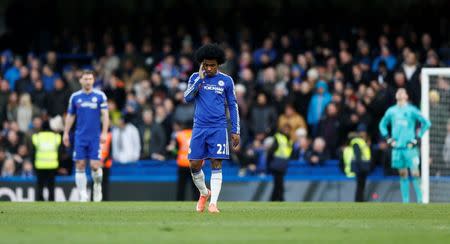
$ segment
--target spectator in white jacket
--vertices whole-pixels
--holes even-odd
[[[129,116],[126,116],[120,120],[119,126],[112,129],[112,154],[113,160],[124,164],[129,163],[133,163],[139,160],[141,148],[140,142],[140,138],[138,130],[134,125],[129,122]]]

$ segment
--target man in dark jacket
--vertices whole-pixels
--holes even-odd
[[[48,114],[52,117],[59,115],[63,115],[67,107],[70,96],[69,92],[66,88],[66,84],[65,83],[61,78],[57,78],[54,83],[54,90],[50,92],[49,96],[47,98],[47,104],[46,108],[48,109]]]
[[[165,148],[167,142],[167,138],[163,128],[160,124],[154,122],[153,113],[151,110],[143,110],[142,116],[143,124],[139,127],[139,131],[142,142],[142,149],[141,158],[145,159],[149,159],[164,160]]]

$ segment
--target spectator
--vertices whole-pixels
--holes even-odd
[[[156,106],[155,111],[154,121],[160,125],[163,129],[164,134],[165,132],[166,138],[169,138],[172,132],[172,128],[170,119],[166,110],[163,105],[158,105],[160,106]]]
[[[312,96],[311,87],[309,82],[304,82],[300,83],[293,83],[293,87],[290,100],[293,101],[294,106],[299,114],[304,117],[308,114],[307,113],[310,101]]]
[[[112,75],[115,71],[119,69],[120,65],[120,61],[119,57],[115,54],[115,47],[112,45],[108,45],[105,51],[105,57],[104,67],[103,69],[104,73],[103,75],[105,80],[108,81],[109,81]]]
[[[287,123],[291,129],[289,133],[290,140],[295,140],[296,138],[296,130],[300,128],[307,129],[307,125],[303,117],[298,114],[295,110],[292,104],[287,104],[285,108],[284,113],[279,117],[278,122],[278,129],[281,130]]]
[[[59,115],[62,116],[66,110],[67,108],[70,96],[69,92],[66,87],[66,83],[60,78],[56,78],[58,79],[55,79],[54,90],[50,92],[47,101],[47,106],[46,106],[48,114],[52,117]]]
[[[253,54],[253,59],[255,62],[256,67],[267,66],[273,62],[274,62],[277,57],[277,53],[275,49],[273,47],[273,42],[272,38],[268,37],[264,40],[262,47],[256,50]]]
[[[10,93],[9,96],[8,103],[6,107],[6,114],[7,120],[12,121],[17,121],[17,112],[19,104],[18,101],[18,97],[17,93],[13,92],[14,93]]]
[[[276,113],[272,106],[267,103],[267,96],[263,93],[259,93],[256,98],[256,105],[251,108],[250,115],[251,132],[255,135],[261,133],[265,133],[266,135],[270,134],[274,131],[276,124]]]
[[[16,171],[16,167],[14,162],[11,158],[7,158],[4,162],[2,166],[1,175],[3,177],[9,177],[14,176]]]
[[[118,73],[113,72],[111,75],[104,88],[105,95],[111,100],[115,101],[116,104],[118,109],[121,110],[124,108],[126,102],[127,96],[125,89],[125,83],[121,80],[119,78],[117,74]]]
[[[296,139],[294,142],[293,146],[293,150],[291,158],[294,160],[302,162],[306,162],[307,158],[306,158],[310,145],[310,141],[308,137],[307,136],[307,132],[304,128],[300,128],[295,131],[296,135]]]
[[[327,105],[325,116],[320,120],[319,125],[319,131],[318,135],[323,138],[327,142],[326,148],[332,158],[337,158],[338,154],[337,153],[338,147],[340,146],[341,130],[341,121],[339,117],[339,112],[337,107],[335,103],[331,103]]]
[[[49,92],[53,90],[54,88],[55,81],[58,77],[59,79],[59,75],[55,73],[49,65],[44,65],[43,69],[42,82],[43,80],[44,90],[47,92]]]
[[[256,173],[259,169],[261,171],[265,171],[266,164],[265,157],[265,153],[266,149],[264,145],[264,140],[266,139],[266,135],[262,132],[255,135],[255,139],[248,145],[244,148],[244,152],[243,159],[241,162],[241,168],[239,172],[239,176],[245,176],[248,170],[252,173]]]
[[[306,158],[307,162],[311,165],[324,165],[325,161],[329,159],[329,155],[327,151],[326,150],[326,143],[324,139],[320,137],[318,137],[314,139],[312,146],[308,151],[306,154]]]
[[[43,111],[45,111],[48,109],[46,108],[47,102],[47,98],[48,94],[44,89],[42,80],[36,80],[34,83],[34,87],[32,92],[31,95],[33,104],[37,107]]]
[[[372,71],[376,71],[380,69],[379,68],[380,62],[384,61],[386,65],[387,69],[387,70],[391,71],[394,69],[397,62],[396,58],[392,55],[388,47],[384,45],[384,46],[381,47],[381,51],[380,56],[376,57],[373,62],[372,67]]]
[[[20,69],[21,69],[23,65],[22,61],[20,57],[16,57],[14,61],[14,65],[8,69],[6,71],[4,74],[5,79],[9,82],[9,85],[11,90],[15,90],[16,81],[19,79],[20,79]]]
[[[287,99],[288,92],[286,88],[284,83],[280,82],[275,85],[275,88],[273,92],[273,103],[277,113],[277,117],[281,115],[283,113],[288,102]]]
[[[28,93],[24,93],[24,94],[20,96],[20,100],[19,105],[17,108],[17,120],[19,127],[20,131],[25,132],[29,130],[31,126],[31,122],[33,117],[38,115],[39,114],[39,110],[32,104],[30,95]]]
[[[4,124],[3,123],[7,118],[6,114],[6,110],[10,94],[9,85],[9,83],[5,80],[1,80],[0,78],[0,124]]]
[[[142,149],[141,156],[142,159],[147,159],[164,160],[165,158],[164,153],[165,155],[165,147],[167,143],[167,138],[163,128],[160,124],[154,122],[153,116],[153,112],[150,110],[144,110],[142,113],[142,118],[143,122],[139,129],[140,136],[141,140]]]
[[[26,66],[22,66],[20,69],[20,77],[16,82],[15,86],[15,90],[18,94],[29,93],[32,91],[33,86],[29,76],[29,70]]]
[[[307,118],[308,124],[311,129],[311,135],[316,136],[318,132],[318,125],[322,116],[323,112],[328,104],[331,100],[331,95],[328,91],[328,86],[326,82],[322,81],[318,81],[315,87],[315,92],[311,99],[311,101],[309,104]]]
[[[165,85],[168,85],[173,77],[175,77],[179,76],[180,72],[180,71],[175,61],[176,61],[174,56],[172,55],[167,55],[169,56],[165,57],[163,61],[156,66],[156,71],[160,73],[162,78]]]
[[[138,129],[134,125],[130,123],[130,116],[126,116],[120,120],[119,126],[112,129],[112,148],[113,160],[123,164],[131,163],[135,162],[139,159],[141,150],[141,146],[139,134]]]
[[[405,74],[406,82],[406,87],[411,101],[415,106],[420,107],[421,87],[419,78],[421,68],[418,62],[416,54],[413,52],[408,52],[406,55],[405,61],[402,65],[401,67],[401,71]]]

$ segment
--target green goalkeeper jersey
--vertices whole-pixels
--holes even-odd
[[[380,132],[383,137],[388,137],[389,133],[388,129],[388,125],[392,126],[390,136],[396,143],[395,148],[402,148],[407,147],[407,144],[416,138],[421,138],[426,131],[431,125],[431,122],[425,118],[415,106],[408,104],[402,106],[396,105],[393,106],[388,109],[382,119],[379,125]],[[420,129],[418,133],[416,133],[416,123],[420,121]]]

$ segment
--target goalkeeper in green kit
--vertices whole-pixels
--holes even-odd
[[[397,104],[388,109],[380,122],[379,127],[381,134],[392,148],[392,167],[399,170],[400,180],[400,186],[403,203],[409,203],[409,187],[408,168],[411,172],[413,184],[418,203],[422,203],[422,194],[420,186],[419,158],[418,141],[429,128],[431,125],[430,121],[425,118],[416,107],[408,103],[408,96],[406,91],[403,87],[397,90],[396,95]],[[420,122],[420,129],[418,133],[416,132],[417,122]],[[388,130],[388,124],[391,128],[391,134]]]

